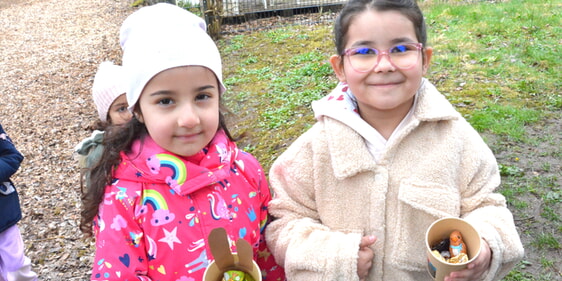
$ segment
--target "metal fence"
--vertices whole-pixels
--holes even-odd
[[[177,4],[194,12],[199,12],[204,16],[208,26],[208,30],[210,35],[216,38],[221,35],[226,34],[272,28],[294,24],[312,24],[323,22],[332,21],[335,16],[335,12],[339,11],[343,5],[348,0],[177,0]],[[174,1],[172,0],[151,0],[154,1]]]
[[[134,0],[143,2],[150,5],[159,2],[165,2],[174,3],[191,11],[202,15],[205,19],[208,25],[208,31],[210,35],[217,39],[221,34],[226,34],[272,28],[294,24],[312,24],[329,22],[333,22],[336,14],[348,0]],[[423,3],[438,3],[461,4],[483,2],[503,2],[508,0],[417,0]]]
[[[250,14],[268,14],[268,13],[284,11],[287,16],[297,10],[312,10],[317,8],[337,5],[341,5],[347,1],[345,0],[222,0],[222,15],[224,18],[244,16]]]

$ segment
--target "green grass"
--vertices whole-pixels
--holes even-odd
[[[562,30],[560,7],[560,3],[556,1],[533,0],[529,1],[514,0],[503,3],[482,3],[471,5],[434,5],[425,9],[430,32],[430,41],[437,57],[433,65],[432,76],[439,77],[446,75],[449,79],[444,79],[440,88],[448,88],[454,90],[449,93],[452,99],[470,105],[466,111],[483,107],[483,103],[490,101],[505,103],[517,107],[532,105],[536,107],[556,108],[560,109],[560,89],[561,83],[558,77],[561,70],[559,34]],[[467,83],[459,90],[459,83]],[[463,95],[455,95],[455,91],[461,91]]]
[[[552,234],[548,233],[541,233],[537,238],[537,239],[533,245],[539,249],[551,248],[549,249],[560,249],[561,247],[560,243]]]
[[[231,116],[238,128],[237,133],[250,132],[251,136],[241,141],[242,145],[259,157],[266,170],[279,153],[281,146],[285,146],[313,123],[310,105],[312,101],[320,98],[336,85],[328,59],[332,52],[332,48],[329,43],[330,26],[321,26],[316,29],[308,29],[305,34],[302,29],[307,27],[294,26],[242,35],[222,39],[218,44],[223,56],[225,81],[229,89],[225,97],[226,106],[237,116]],[[246,112],[251,116],[241,116]]]
[[[517,166],[500,164],[497,166],[499,166],[500,174],[503,176],[522,177],[524,174],[523,170]]]
[[[186,0],[177,0],[176,2],[177,6],[181,7],[201,17],[203,17],[203,16],[200,5],[198,4],[192,4],[190,1]]]
[[[528,1],[515,0],[499,3],[481,1],[471,4],[441,4],[430,1],[421,2],[428,26],[429,45],[435,50],[428,77],[473,125],[479,132],[490,132],[510,141],[531,141],[525,137],[525,127],[548,117],[550,113],[562,109],[561,82],[559,75],[562,63],[559,55],[562,50],[558,34],[562,34],[561,7],[557,1],[532,0]],[[218,43],[224,59],[224,75],[229,91],[225,96],[226,104],[241,119],[235,119],[238,131],[267,132],[263,134],[253,134],[251,138],[252,144],[246,144],[262,161],[266,170],[280,152],[280,144],[285,145],[291,142],[314,122],[310,106],[311,101],[318,99],[330,91],[338,83],[327,60],[335,51],[332,41],[332,25],[321,25],[313,27],[298,25],[222,38]],[[251,111],[252,117],[240,116]]]
[[[487,130],[494,134],[507,137],[510,141],[522,141],[525,137],[525,126],[541,119],[542,115],[541,111],[533,109],[517,107],[511,105],[487,104],[483,108],[475,109],[469,116],[469,121],[476,130],[483,131]]]

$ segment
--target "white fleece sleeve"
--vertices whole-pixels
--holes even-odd
[[[311,161],[312,157],[311,152],[301,138],[294,143],[273,165],[269,174],[271,186],[274,192],[274,198],[269,205],[269,211],[276,219],[267,226],[266,235],[268,244],[277,261],[284,266],[287,279],[293,281],[309,281],[342,280],[351,281],[358,280],[357,269],[358,254],[361,237],[361,233],[346,233],[331,230],[326,226],[321,224],[316,206],[312,178]]]
[[[511,213],[507,207],[505,197],[494,190],[500,185],[500,176],[496,160],[492,152],[478,136],[474,136],[472,144],[466,147],[463,169],[469,179],[463,192],[462,207],[462,216],[475,227],[483,239],[487,241],[492,252],[491,265],[484,280],[488,281],[501,279],[523,258],[524,250]]]

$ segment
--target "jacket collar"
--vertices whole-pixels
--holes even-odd
[[[325,116],[317,116],[318,120],[323,120],[328,138],[328,147],[332,162],[334,174],[338,179],[343,179],[367,171],[371,171],[375,169],[377,165],[372,156],[369,152],[366,144],[362,136],[354,129],[337,120],[323,115]],[[447,100],[429,81],[423,78],[418,94],[418,100],[415,104],[413,120],[410,124],[409,128],[404,129],[404,135],[398,137],[401,139],[411,132],[423,122],[434,122],[446,120],[455,120],[461,117],[460,115]]]
[[[419,99],[414,112],[415,118],[423,122],[450,120],[455,120],[460,118],[460,115],[446,98],[437,90],[433,84],[423,77],[420,87],[418,99]]]
[[[377,166],[371,154],[369,153],[364,140],[356,131],[337,120],[326,117],[323,119],[327,133],[328,150],[330,154],[332,164],[335,177],[339,180],[353,176],[358,173],[372,170]]]
[[[226,178],[230,175],[230,170],[238,152],[236,145],[230,141],[223,131],[219,131],[212,140],[204,149],[194,156],[184,157],[168,152],[161,147],[148,135],[142,139],[134,142],[130,153],[121,153],[122,161],[116,173],[117,178],[146,183],[166,184],[176,193],[180,195],[186,195],[194,192],[204,187],[222,180]]]

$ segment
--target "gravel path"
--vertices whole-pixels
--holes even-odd
[[[76,162],[72,154],[73,148],[80,140],[89,135],[88,127],[98,118],[90,94],[94,74],[100,61],[109,59],[120,63],[121,54],[118,43],[118,30],[121,23],[134,9],[129,6],[131,1],[121,0],[67,1],[51,0],[0,0],[0,122],[26,158],[13,180],[19,189],[25,218],[19,223],[27,248],[27,254],[33,261],[35,270],[40,276],[40,280],[86,280],[89,276],[93,253],[92,242],[84,239],[78,229],[80,203],[79,196],[79,176]]]

